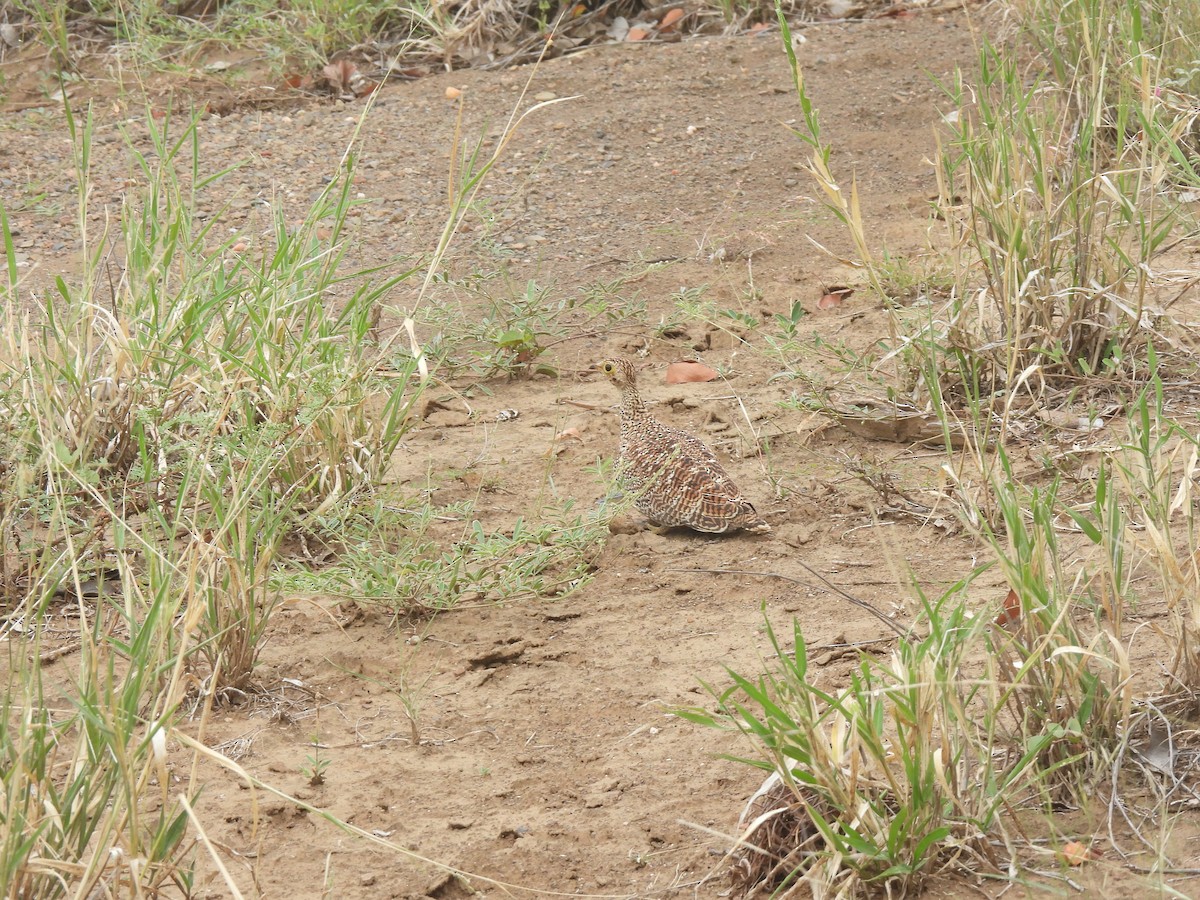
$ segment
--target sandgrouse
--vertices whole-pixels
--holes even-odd
[[[621,438],[619,471],[626,487],[634,496],[636,507],[656,526],[685,526],[700,532],[721,533],[743,530],[753,533],[763,533],[771,530],[723,468],[712,451],[697,438],[662,423],[649,414],[637,389],[635,371],[628,359],[604,360],[598,367],[621,392],[620,415]]]

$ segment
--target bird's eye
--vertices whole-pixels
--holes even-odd
[[[613,372],[614,368],[613,364],[610,362],[605,362],[603,365],[603,369],[606,374],[610,374]]]

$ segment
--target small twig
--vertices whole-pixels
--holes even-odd
[[[606,410],[613,407],[608,404],[596,404],[562,398],[559,398],[556,402],[563,405],[567,405],[587,410]]]
[[[871,613],[903,639],[909,639],[909,634],[878,609],[869,603],[851,595],[800,560],[795,560],[799,565],[820,581],[831,591],[851,603]],[[712,568],[674,568],[667,571],[674,571],[696,573],[721,574],[776,578],[800,585],[806,585],[806,583],[797,578],[780,573]]]
[[[81,642],[77,641],[70,644],[43,653],[39,658],[39,663],[43,665],[55,661],[61,657],[73,652],[81,647]]]
[[[1125,863],[1122,867],[1143,874],[1179,875],[1190,876],[1200,875],[1200,868],[1191,868],[1171,867],[1167,868],[1142,866],[1134,863]]]
[[[396,506],[387,505],[382,507],[390,511],[409,515],[418,516],[425,515],[421,511],[404,508]],[[447,522],[459,522],[463,521],[462,517],[435,515],[429,517],[436,521]]]
[[[1029,868],[1028,871],[1043,878],[1051,879],[1063,882],[1070,887],[1077,893],[1083,893],[1084,889],[1081,885],[1070,877],[1062,873],[1039,869]]]
[[[341,749],[358,748],[369,749],[377,745],[395,742],[413,743],[410,738],[393,733],[386,736],[378,738],[359,740],[335,744],[329,744],[321,743],[314,745],[322,749],[336,750]]]
[[[893,638],[887,637],[860,641],[834,643],[829,643],[817,645],[810,645],[810,650],[816,651],[854,649],[872,646],[890,641]]]

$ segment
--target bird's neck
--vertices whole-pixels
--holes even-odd
[[[629,386],[623,392],[620,407],[621,420],[634,421],[645,418],[647,414],[646,406],[636,388]]]

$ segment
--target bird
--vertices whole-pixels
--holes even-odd
[[[710,449],[694,436],[660,422],[649,413],[637,389],[635,369],[629,359],[604,359],[597,367],[621,391],[620,414],[620,457],[617,470],[626,487],[634,496],[635,505],[654,527],[684,526],[699,532],[726,533],[742,530],[752,533],[767,533],[772,528],[758,513],[750,500],[745,497]]]

